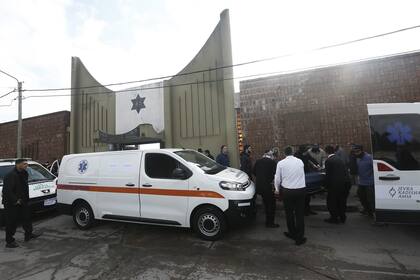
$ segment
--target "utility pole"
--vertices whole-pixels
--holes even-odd
[[[22,143],[22,83],[24,82],[21,82],[15,77],[1,70],[0,69],[0,73],[2,73],[17,81],[18,87],[18,120],[17,139],[17,156],[18,158],[22,157],[22,149],[21,151]]]
[[[22,82],[19,82],[18,80],[18,119],[17,138],[17,158],[21,158],[22,156]]]

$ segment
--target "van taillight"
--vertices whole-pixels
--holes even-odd
[[[377,163],[378,172],[379,171],[393,171],[393,169],[387,165],[386,165],[383,163]]]

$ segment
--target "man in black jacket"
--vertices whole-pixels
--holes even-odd
[[[264,203],[266,219],[266,227],[271,228],[276,228],[280,226],[274,223],[276,204],[274,193],[274,188],[273,183],[274,177],[276,170],[276,162],[272,158],[272,154],[270,151],[266,151],[263,157],[257,160],[255,164],[253,169],[253,173],[256,177],[256,188],[257,194],[261,195]]]
[[[28,205],[29,197],[28,174],[26,170],[28,165],[26,160],[22,159],[17,159],[15,162],[15,168],[5,176],[3,180],[2,201],[5,209],[6,229],[6,248],[15,248],[19,245],[15,242],[14,235],[16,232],[18,217],[21,216],[22,220],[22,226],[25,232],[25,242],[37,237],[39,236],[33,233],[31,217],[31,213]]]
[[[346,210],[348,191],[348,186],[350,182],[350,178],[345,164],[338,156],[334,154],[335,150],[332,146],[328,146],[324,149],[328,155],[328,157],[325,163],[326,179],[326,185],[328,193],[327,198],[327,207],[330,213],[330,218],[325,220],[325,222],[336,224],[340,223],[345,223],[346,219]]]
[[[240,169],[248,175],[251,180],[252,176],[252,165],[251,156],[252,149],[250,145],[246,145],[244,146],[244,150],[241,154],[240,159]]]

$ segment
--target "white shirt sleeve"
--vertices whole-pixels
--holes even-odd
[[[278,192],[280,191],[281,181],[282,181],[281,176],[281,166],[280,161],[278,164],[277,162],[277,166],[275,176],[274,183],[276,191]]]

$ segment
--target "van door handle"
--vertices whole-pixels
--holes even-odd
[[[126,186],[132,187],[136,185],[132,183],[128,183],[127,182]]]
[[[152,187],[152,185],[148,183],[141,185],[144,187]]]
[[[381,176],[380,175],[379,180],[389,181],[393,181],[400,180],[400,177],[399,176],[395,176],[392,175],[388,176]]]

